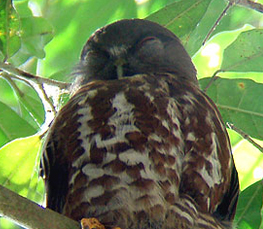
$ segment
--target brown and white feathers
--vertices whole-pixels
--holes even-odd
[[[220,115],[214,103],[199,89],[196,77],[196,71],[188,55],[177,37],[170,31],[155,23],[144,20],[136,19],[132,20],[122,20],[102,28],[94,33],[83,48],[81,59],[76,75],[82,83],[67,104],[60,110],[51,127],[47,138],[42,165],[44,170],[48,207],[76,220],[86,217],[96,217],[107,227],[119,226],[123,229],[160,229],[207,228],[211,229],[230,228],[235,212],[238,194],[238,179],[232,156],[228,135]]]

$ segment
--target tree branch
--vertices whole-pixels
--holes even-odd
[[[49,209],[45,209],[33,202],[19,195],[0,185],[0,214],[4,217],[8,218],[20,225],[27,228],[32,229],[45,229],[49,228],[56,229],[80,229],[80,224],[77,222]]]
[[[258,11],[258,12],[263,13],[263,5],[259,3],[249,0],[237,0],[237,4],[245,7],[248,8]]]
[[[254,141],[250,136],[240,129],[233,124],[228,122],[227,121],[227,126],[231,129],[233,130],[239,134],[245,139],[249,142],[255,147],[263,153],[263,147]]]
[[[63,82],[37,76],[21,70],[14,67],[12,65],[0,62],[0,69],[5,72],[6,72],[13,76],[12,77],[23,81],[30,84],[30,82],[34,81],[32,82],[39,84],[43,84],[43,83],[48,85],[55,86],[61,89],[62,90],[68,90],[71,84]]]

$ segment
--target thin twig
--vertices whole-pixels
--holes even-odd
[[[212,84],[212,83],[218,79],[217,74],[220,72],[222,72],[222,70],[217,70],[212,76],[209,82],[206,86],[203,91],[204,92],[206,93],[208,89]]]
[[[39,83],[32,80],[28,80],[23,78],[21,78],[11,75],[11,79],[12,78],[18,79],[23,81],[35,90],[40,98],[44,107],[45,113],[45,120],[43,125],[42,123],[42,127],[41,131],[43,132],[44,131],[45,133],[45,129],[48,128],[48,127],[50,123],[54,118],[56,114],[56,110],[53,104],[48,97],[44,89],[42,84],[39,84]],[[5,79],[9,81],[10,79],[10,75],[6,75],[8,74],[5,72],[1,74]],[[16,91],[18,89],[18,93],[21,91],[17,87],[13,87]],[[12,83],[12,87],[16,84]]]
[[[21,80],[25,82],[32,81],[39,84],[43,84],[44,83],[50,85],[55,86],[61,89],[62,90],[67,90],[70,86],[72,84],[63,82],[37,76],[13,67],[12,65],[0,62],[0,69],[5,72],[10,73],[8,74],[12,75],[12,78],[15,78]]]
[[[263,147],[254,141],[250,136],[240,129],[238,127],[234,126],[234,124],[227,122],[227,126],[231,129],[238,133],[239,134],[245,139],[258,149],[263,153]]]
[[[259,3],[249,0],[229,0],[228,4],[221,14],[220,15],[212,27],[209,31],[207,35],[202,43],[202,45],[206,45],[205,44],[223,17],[227,12],[230,8],[232,6],[236,4],[247,8],[255,10],[261,13],[263,13],[263,5]]]
[[[212,33],[215,29],[219,23],[220,21],[227,12],[229,9],[234,3],[230,1],[229,1],[228,5],[226,7],[220,15],[212,27],[209,31],[207,35],[202,43],[202,45],[206,45],[205,44],[209,38]]]
[[[0,75],[2,75],[10,85],[17,93],[21,98],[25,95],[24,94],[18,87],[11,78],[10,75],[5,72],[1,73]]]

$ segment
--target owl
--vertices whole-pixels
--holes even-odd
[[[233,159],[228,135],[219,112],[211,99],[200,90],[196,76],[196,70],[189,56],[177,37],[170,31],[154,22],[138,19],[118,21],[99,29],[89,38],[82,51],[79,65],[74,73],[76,81],[71,98],[65,106],[59,111],[50,128],[47,136],[42,159],[43,178],[45,182],[47,207],[75,220],[86,218],[96,218],[105,228],[138,229],[231,229],[237,203],[239,188],[238,178]]]

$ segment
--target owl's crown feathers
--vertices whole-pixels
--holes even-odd
[[[190,57],[182,45],[180,41],[172,32],[160,25],[150,21],[139,19],[128,19],[115,22],[98,30],[89,38],[82,51],[78,72],[83,78],[83,83],[95,80],[106,80],[119,79],[139,74],[164,73],[172,73],[176,75],[180,78],[185,79],[197,84],[196,71]]]

